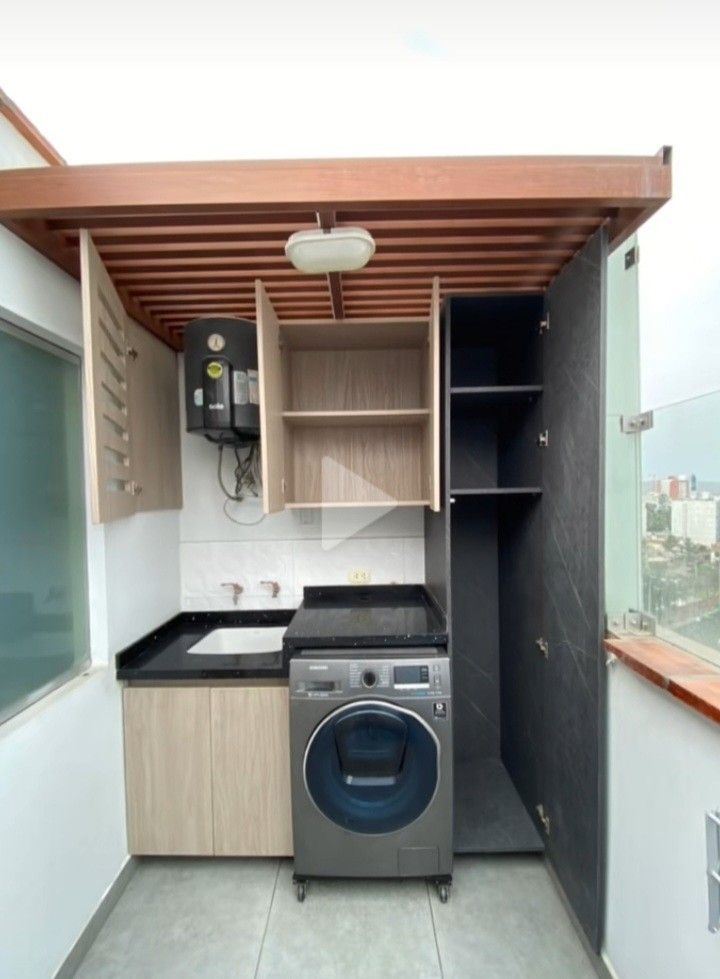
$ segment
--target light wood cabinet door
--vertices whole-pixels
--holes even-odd
[[[256,310],[259,377],[259,406],[261,437],[261,469],[264,513],[272,513],[283,509],[285,505],[285,443],[283,413],[283,373],[281,357],[280,326],[277,316],[261,281],[256,280]]]
[[[128,687],[123,691],[128,841],[129,853],[140,855],[211,855],[213,851],[210,728],[210,688]]]
[[[85,408],[89,424],[89,450],[91,465],[91,494],[93,523],[103,523],[145,510],[176,509],[182,507],[182,485],[180,455],[180,424],[177,357],[175,352],[129,317],[88,231],[80,230],[80,245],[84,334]]]
[[[129,392],[128,409],[133,456],[133,477],[137,484],[136,511],[148,511],[166,509],[180,509],[182,505],[182,489],[178,368],[176,353],[128,317],[126,328],[129,349],[132,353],[128,368]]]
[[[289,731],[289,695],[287,686],[259,686],[211,688],[214,848],[218,856],[289,856],[293,853],[290,784]]]

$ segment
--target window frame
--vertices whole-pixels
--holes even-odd
[[[62,343],[49,340],[34,333],[31,329],[17,326],[8,320],[4,311],[0,311],[0,332],[70,363],[77,368],[77,392],[81,429],[82,458],[81,463],[81,492],[84,529],[84,555],[83,590],[86,613],[84,627],[84,655],[74,663],[72,667],[4,708],[0,707],[0,727],[49,695],[78,677],[88,672],[92,665],[90,625],[90,582],[89,559],[87,485],[85,461],[86,457],[84,380],[83,375],[83,357]]]

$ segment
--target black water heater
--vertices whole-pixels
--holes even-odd
[[[184,340],[186,423],[187,431],[203,434],[212,441],[228,443],[253,442],[259,440],[259,400],[256,325],[248,320],[216,317],[197,319],[187,324]]]

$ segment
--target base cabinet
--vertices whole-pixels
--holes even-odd
[[[137,855],[292,856],[292,835],[290,790],[288,685],[258,683],[253,685],[209,687],[131,686],[123,691],[128,840],[130,853]]]
[[[211,690],[211,740],[212,748],[214,853],[223,856],[287,856],[293,853],[290,794],[289,707],[287,686],[253,688],[217,688]]]
[[[138,855],[213,855],[213,842],[210,727],[210,688],[126,687],[123,695],[128,844],[130,853]]]

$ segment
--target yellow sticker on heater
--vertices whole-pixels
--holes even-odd
[[[213,361],[207,365],[206,370],[207,374],[210,378],[214,380],[218,380],[222,376],[223,372],[223,367],[221,363]]]

